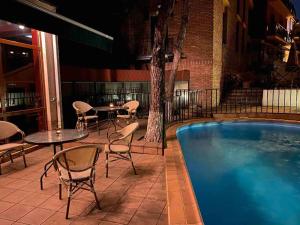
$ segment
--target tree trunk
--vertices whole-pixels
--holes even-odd
[[[157,24],[155,28],[154,40],[150,70],[151,86],[151,98],[149,114],[147,127],[147,131],[144,139],[148,142],[159,142],[162,140],[163,130],[163,111],[164,95],[164,91],[165,83],[164,85],[165,65],[165,42],[167,26],[167,22],[173,8],[174,0],[164,0],[159,8],[159,12],[157,20]]]
[[[171,119],[173,115],[173,100],[175,84],[176,74],[182,51],[183,43],[184,42],[186,33],[189,16],[189,9],[190,5],[189,4],[189,0],[184,0],[183,5],[183,12],[181,18],[181,22],[179,31],[177,37],[176,43],[173,50],[173,54],[174,56],[171,70],[169,79],[166,88],[166,102],[167,112],[166,112],[168,120],[172,120]]]

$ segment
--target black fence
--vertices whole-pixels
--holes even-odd
[[[223,94],[219,89],[193,90],[184,89],[175,91],[173,103],[171,112],[166,106],[165,113],[165,122],[168,123],[176,121],[181,121],[194,118],[211,117],[216,114],[231,114],[254,113],[277,113],[275,114],[288,113],[296,114],[300,113],[300,89],[270,89],[251,88],[247,89],[235,89]],[[72,107],[72,103],[79,100],[87,102],[93,106],[103,106],[112,103],[116,105],[121,105],[131,100],[136,100],[140,102],[140,106],[138,110],[138,117],[147,117],[149,112],[150,100],[150,93],[148,88],[122,88],[108,89],[96,82],[87,82],[85,83],[66,83],[62,85],[63,99],[63,106],[65,127],[73,127],[76,122],[76,117],[74,109]]]
[[[168,113],[166,108],[166,122],[181,121],[194,118],[205,117],[213,117],[214,114],[231,114],[254,113],[282,114],[286,113],[295,114],[300,114],[300,89],[256,89],[239,89],[231,91],[230,93],[222,94],[219,89],[193,90],[178,90],[175,92],[172,110],[172,113]]]
[[[143,87],[131,88],[122,88],[118,87],[113,89],[111,88],[107,88],[103,83],[97,82],[66,82],[62,84],[62,98],[64,122],[64,126],[68,128],[74,127],[76,122],[76,115],[74,110],[72,107],[72,103],[75,101],[83,101],[88,103],[93,106],[108,106],[111,102],[115,105],[121,105],[129,101],[134,100],[139,101],[139,106],[137,114],[139,118],[143,117],[148,116],[150,101],[150,94],[147,88]]]
[[[20,110],[24,110],[28,109],[37,108],[42,106],[41,97],[35,93],[34,92],[30,93],[8,93],[5,99],[0,99],[0,112],[11,112]]]

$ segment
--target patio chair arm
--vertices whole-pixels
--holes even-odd
[[[22,142],[24,142],[25,134],[22,130],[20,130],[19,128],[18,133],[20,133],[22,138]]]
[[[117,139],[110,141],[108,145],[109,151],[114,151],[110,149],[112,148],[109,146],[116,144],[114,143],[121,141],[125,141],[122,139]]]
[[[96,113],[93,115],[98,115],[98,110],[94,108],[91,109]]]
[[[112,141],[119,140],[119,139],[121,135],[118,131],[116,131],[112,133],[108,136],[109,143]],[[116,138],[111,137],[114,135],[119,135],[115,137]]]

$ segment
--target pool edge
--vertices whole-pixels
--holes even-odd
[[[225,118],[195,119],[172,124],[166,131],[167,143],[167,148],[165,152],[165,162],[166,180],[167,196],[168,220],[170,225],[186,224],[189,225],[204,225],[200,210],[192,185],[180,144],[177,138],[176,133],[177,129],[184,126],[196,123],[207,122],[237,121],[257,121],[280,122],[299,124],[300,121],[292,120],[264,118],[258,118],[238,117],[236,118]]]
[[[176,225],[174,224],[204,225],[200,212],[199,208],[188,172],[186,165],[185,160],[182,153],[181,148],[176,136],[176,132],[177,128],[193,123],[198,122],[204,122],[209,120],[201,120],[193,120],[182,123],[178,123],[174,124],[167,129],[167,148],[165,151],[165,163],[166,179],[167,197],[168,217],[169,224]]]

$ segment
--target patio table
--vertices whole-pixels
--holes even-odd
[[[116,111],[120,110],[124,110],[128,109],[128,107],[118,106],[98,106],[100,107],[95,107],[93,108],[99,112],[107,112],[108,114],[108,119],[107,119],[109,123],[113,125],[116,132],[117,123],[116,125],[115,119],[115,115]],[[108,139],[108,134],[110,127],[110,125],[109,124],[107,131],[107,137]]]
[[[56,153],[56,147],[59,146],[62,151],[63,147],[63,143],[71,142],[79,140],[86,138],[89,134],[86,130],[68,129],[59,129],[61,130],[45,131],[38,132],[27,136],[24,139],[24,141],[30,144],[45,145],[53,144],[53,155],[57,154]],[[47,176],[47,172],[53,165],[53,161],[52,159],[44,165],[44,171],[41,176],[40,179],[40,185],[42,191],[43,189],[43,176]]]

